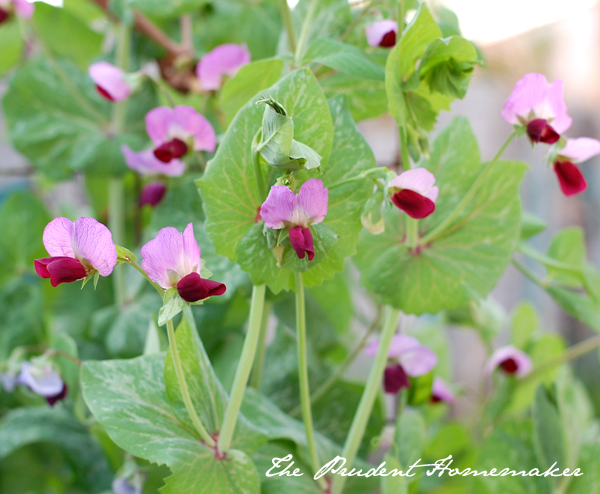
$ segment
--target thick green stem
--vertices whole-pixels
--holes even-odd
[[[261,325],[258,343],[257,353],[255,357],[254,364],[250,380],[250,386],[258,391],[261,385],[265,359],[266,355],[266,338],[268,322],[273,308],[273,304],[270,300],[265,300],[264,305]]]
[[[397,309],[388,307],[383,330],[381,336],[377,353],[356,413],[346,440],[343,451],[341,456],[346,459],[345,468],[351,469],[353,465],[378,393],[381,388],[381,384],[384,371],[387,361],[387,356],[391,342],[396,330],[400,313]],[[344,486],[346,481],[346,477],[336,475],[333,480],[332,489],[332,494],[342,494]]]
[[[186,408],[195,427],[200,437],[208,446],[213,447],[216,445],[215,441],[210,435],[200,420],[194,408],[188,388],[178,350],[172,319],[167,322],[168,337],[170,348],[170,352],[172,356],[175,367],[176,374],[180,387],[181,392]]]
[[[418,231],[419,227],[419,223],[417,219],[412,218],[407,215],[406,218],[406,243],[410,249],[417,247],[419,240],[419,233]]]
[[[287,36],[289,49],[293,55],[296,51],[296,38],[292,18],[290,9],[287,0],[280,0],[280,6],[282,18],[285,28]]]
[[[494,158],[487,165],[479,175],[468,191],[450,214],[450,215],[435,228],[421,239],[420,244],[425,245],[433,241],[442,235],[452,224],[464,210],[468,205],[484,183],[486,179],[505,150],[516,134],[513,132],[507,139]]]
[[[403,127],[399,127],[400,149],[401,156],[402,166],[403,171],[407,171],[411,168],[410,159],[408,148],[407,141],[406,129]]]
[[[307,346],[304,290],[302,273],[294,272],[295,281],[297,345],[298,353],[298,366],[300,390],[300,396],[303,420],[305,427],[307,442],[313,473],[316,473],[320,468],[319,461],[314,434],[314,430],[311,407],[309,382],[307,364]],[[325,481],[321,477],[319,484],[323,490],[326,486]]]
[[[302,61],[308,40],[309,35],[312,22],[316,13],[319,4],[319,0],[311,0],[311,2],[306,16],[303,23],[300,35],[297,46],[295,51],[294,62],[294,66],[300,66]]]
[[[249,376],[252,369],[261,327],[266,286],[264,285],[254,286],[252,295],[251,306],[248,329],[239,363],[236,372],[229,400],[220,432],[218,440],[218,450],[222,453],[228,451],[230,447],[240,410]]]

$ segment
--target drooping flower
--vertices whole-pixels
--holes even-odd
[[[149,183],[144,186],[141,192],[139,202],[140,208],[147,204],[152,207],[156,207],[163,199],[166,193],[167,189],[164,183],[159,181],[155,181]]]
[[[110,101],[115,102],[123,101],[129,97],[133,89],[132,85],[126,80],[124,71],[118,67],[107,62],[103,61],[91,65],[88,70],[89,75],[95,84],[98,92],[102,97]]]
[[[18,382],[26,386],[35,393],[45,398],[49,405],[53,406],[56,402],[65,398],[67,393],[67,385],[62,379],[59,373],[52,368],[49,363],[33,363],[25,361],[22,365],[19,377]]]
[[[437,355],[426,346],[420,344],[416,338],[402,334],[396,334],[393,338],[388,353],[388,362],[384,374],[384,387],[386,392],[393,394],[398,393],[401,389],[410,387],[409,376],[416,377],[426,374],[434,368],[438,360]],[[369,356],[376,356],[379,346],[379,342],[374,342],[365,349],[365,354]]]
[[[485,367],[485,372],[490,375],[496,368],[500,368],[507,374],[522,377],[528,374],[531,370],[532,366],[532,362],[530,358],[527,354],[513,346],[509,345],[510,346],[501,347],[493,353]]]
[[[118,477],[113,481],[112,485],[112,489],[115,494],[141,494],[142,492],[141,488],[137,487],[131,483],[128,479],[122,477]]]
[[[368,44],[373,47],[393,47],[396,43],[398,27],[397,22],[390,20],[385,20],[372,23],[365,30]]]
[[[526,75],[516,83],[513,91],[507,100],[502,111],[502,116],[508,123],[524,127],[532,143],[542,142],[552,144],[558,141],[561,134],[570,127],[572,120],[568,115],[563,96],[562,80],[557,80],[549,84],[543,74],[531,73]]]
[[[222,82],[222,78],[225,74],[232,78],[241,67],[249,63],[251,59],[251,55],[247,48],[246,44],[239,45],[235,44],[224,44],[217,47],[203,57],[198,64],[196,68],[196,73],[202,89],[207,91],[220,89]]]
[[[415,219],[421,219],[427,217],[435,211],[435,204],[440,190],[435,185],[435,176],[430,172],[424,168],[415,168],[403,172],[392,180],[389,185],[392,201],[399,209]]]
[[[43,241],[45,247],[51,257],[35,260],[35,269],[39,276],[51,279],[51,284],[55,287],[62,283],[67,283],[82,279],[97,272],[102,276],[110,275],[117,262],[116,247],[112,240],[112,235],[108,228],[93,218],[81,217],[75,223],[62,216],[51,221],[44,230]]]
[[[21,18],[27,19],[31,18],[34,12],[34,4],[26,0],[0,0],[0,24],[1,24],[10,18],[14,11]]]
[[[155,157],[164,163],[168,163],[187,154],[190,148],[199,151],[203,150],[210,152],[214,151],[216,147],[216,136],[213,128],[206,118],[200,114],[191,106],[177,106],[173,108],[165,107],[159,107],[152,110],[145,116],[147,132],[155,146],[154,153]]]
[[[562,192],[567,196],[575,195],[584,191],[587,187],[587,183],[583,175],[576,164],[586,161],[596,155],[600,154],[600,141],[589,138],[580,138],[576,139],[567,139],[566,146],[559,150],[554,162],[554,170],[558,178]]]
[[[276,185],[272,187],[266,200],[261,207],[261,216],[267,227],[278,230],[285,228],[289,229],[289,239],[292,247],[300,259],[304,259],[308,252],[308,261],[314,260],[314,248],[312,234],[309,227],[322,222],[327,214],[328,200],[328,189],[324,188],[321,180],[312,178],[305,182],[300,189],[299,193],[295,194],[286,185]]]
[[[454,394],[446,382],[440,377],[436,376],[434,379],[432,387],[432,392],[430,400],[433,403],[446,402],[444,403],[452,404],[455,398]]]
[[[124,155],[125,161],[129,168],[137,172],[141,175],[155,175],[160,174],[168,176],[181,176],[185,170],[186,165],[183,161],[176,159],[171,160],[168,164],[157,159],[152,149],[148,149],[138,152],[131,150],[127,145],[123,145],[121,149]]]
[[[181,298],[187,302],[195,302],[213,296],[221,295],[226,292],[226,287],[223,283],[201,278],[201,267],[200,248],[194,236],[193,226],[190,222],[183,233],[172,227],[167,227],[160,230],[155,238],[144,245],[141,250],[142,259],[142,266],[146,271],[153,282],[157,283],[164,289],[176,288]]]

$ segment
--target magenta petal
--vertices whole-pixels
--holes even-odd
[[[0,25],[4,23],[5,21],[9,19],[10,15],[10,13],[6,10],[0,7]]]
[[[199,151],[204,151],[213,152],[216,147],[216,137],[215,132],[212,126],[204,116],[200,114],[191,106],[177,106],[173,109],[174,115],[174,121],[182,130],[187,135],[193,137],[194,142],[193,149]],[[180,157],[175,154],[175,158]]]
[[[46,396],[46,400],[49,405],[53,407],[57,402],[62,400],[66,398],[68,389],[67,385],[63,381],[63,389],[58,394],[49,396]]]
[[[424,168],[415,168],[403,172],[393,179],[392,179],[388,187],[393,188],[408,189],[418,193],[424,196],[427,194],[434,185],[436,181],[435,177],[431,172]]]
[[[584,176],[577,166],[570,162],[557,162],[554,163],[554,169],[559,181],[562,192],[567,196],[571,196],[585,191],[587,187],[587,183]]]
[[[438,358],[436,354],[426,346],[420,346],[418,347],[404,352],[399,356],[399,360],[406,373],[410,376],[417,377],[429,373],[434,368],[438,361]]]
[[[368,44],[373,47],[381,46],[382,47],[391,47],[395,45],[398,26],[396,22],[391,20],[377,21],[365,28],[365,32]]]
[[[323,182],[318,179],[310,179],[302,185],[297,198],[298,208],[298,219],[294,218],[291,222],[304,226],[321,223],[324,219],[327,213],[328,205],[328,189],[323,187]]]
[[[544,133],[547,126],[547,120],[543,119],[534,119],[527,123],[526,131],[528,136],[533,143],[538,143],[542,140],[542,136]]]
[[[313,260],[315,254],[314,249],[312,233],[308,227],[302,229],[302,233],[304,240],[304,249],[308,254],[308,260],[311,261]]]
[[[57,258],[49,258],[52,260],[45,266],[50,276],[51,284],[54,288],[62,283],[70,283],[85,278],[87,274],[86,270],[79,260],[67,257],[61,257]]]
[[[53,262],[60,260],[70,260],[75,262],[81,266],[81,263],[76,259],[69,257],[60,256],[56,257],[53,257],[37,259],[34,262],[36,272],[40,277],[45,278],[52,278],[50,271],[48,271],[48,265]],[[70,281],[74,281],[81,278],[76,278]]]
[[[127,145],[123,145],[121,149],[124,155],[126,163],[129,168],[143,175],[149,175],[162,174],[168,176],[181,176],[185,169],[185,163],[179,160],[172,159],[167,165],[160,161],[155,157],[152,149],[148,149],[140,152],[133,152]]]
[[[27,19],[31,18],[34,12],[34,4],[26,0],[13,0],[13,4],[16,12],[20,17]]]
[[[111,231],[104,225],[93,218],[81,217],[75,222],[74,231],[74,250],[77,257],[82,258],[89,262],[99,272],[101,276],[106,276],[110,275],[117,263],[117,257],[115,244],[113,243]]]
[[[131,93],[132,88],[124,79],[124,72],[119,68],[107,62],[98,62],[90,66],[88,70],[90,76],[96,85],[100,93],[106,96],[112,101],[122,101],[128,98]]]
[[[485,372],[490,375],[497,367],[505,367],[513,373],[520,377],[528,374],[531,370],[532,366],[532,362],[529,356],[520,350],[511,345],[509,346],[501,347],[493,353],[485,367]],[[512,371],[513,365],[516,365],[516,370]]]
[[[261,216],[268,228],[278,229],[285,228],[285,223],[292,222],[292,217],[297,205],[297,199],[295,194],[285,185],[277,185],[272,187],[266,200],[261,207]]]
[[[75,258],[75,254],[73,248],[72,240],[74,235],[74,223],[69,219],[62,217],[58,217],[53,220],[45,227],[43,235],[43,244],[50,256],[55,257],[60,257],[62,256]]]
[[[160,182],[151,182],[143,187],[140,196],[139,202],[140,208],[146,204],[152,207],[156,207],[163,199],[166,193],[167,189],[164,183]]]
[[[543,103],[545,99],[548,83],[544,75],[537,73],[531,73],[526,75],[516,83],[512,93],[507,100],[502,111],[503,118],[509,123],[516,125],[521,125],[521,119],[527,119],[531,111]],[[535,115],[540,118],[545,118],[544,116]]]
[[[226,286],[222,283],[206,279],[202,279],[198,273],[193,272],[181,279],[177,284],[177,290],[182,299],[187,302],[194,302],[205,299],[212,296],[216,296],[224,294],[226,290]]]
[[[407,213],[411,217],[415,219],[421,219],[427,217],[435,211],[435,203],[430,199],[421,195],[418,193],[408,189],[404,189],[392,195],[392,202],[401,210]]]
[[[397,364],[393,364],[386,367],[384,373],[384,386],[386,393],[392,394],[396,394],[403,388],[410,388],[410,383],[408,377],[401,365]]]
[[[431,402],[435,403],[442,402],[442,401],[446,403],[451,404],[454,402],[455,398],[454,394],[445,381],[439,377],[435,376],[433,383],[432,388]]]
[[[305,238],[302,231],[302,227],[299,226],[289,229],[289,235],[290,243],[292,247],[300,259],[304,259],[306,254]],[[313,255],[314,258],[314,252]]]
[[[600,154],[600,141],[590,138],[583,137],[585,138],[568,139],[564,148],[559,151],[559,156],[566,157],[568,162],[579,163],[586,161],[592,157]]]
[[[174,159],[180,158],[185,155],[188,151],[188,147],[185,142],[177,138],[173,138],[172,140],[168,141],[157,147],[154,151],[154,155],[157,159],[163,163],[168,164]]]
[[[219,46],[204,56],[198,64],[196,69],[196,73],[202,88],[207,91],[220,89],[223,75],[234,76],[241,67],[249,63],[251,58],[248,50],[245,44],[241,45],[231,44],[224,44]]]

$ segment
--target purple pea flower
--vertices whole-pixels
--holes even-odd
[[[21,18],[27,19],[31,18],[34,12],[34,4],[26,0],[0,0],[0,24],[1,24],[10,18],[14,11]]]
[[[88,70],[89,75],[95,84],[98,92],[102,97],[112,102],[117,102],[122,101],[128,98],[134,88],[125,79],[125,72],[121,69],[107,62],[103,61],[91,65]]]
[[[118,477],[113,481],[112,485],[112,489],[115,494],[141,494],[142,492],[141,488],[134,486],[127,478]]]
[[[327,214],[328,200],[328,189],[324,188],[321,180],[312,178],[305,182],[297,195],[285,185],[277,185],[272,187],[266,200],[262,205],[260,214],[267,227],[278,230],[285,228],[289,229],[289,238],[292,247],[300,259],[304,259],[307,253],[309,262],[314,259],[314,248],[312,235],[309,226],[321,223]]]
[[[398,27],[397,22],[390,20],[385,20],[376,22],[365,28],[365,32],[368,44],[373,47],[383,47],[390,48],[394,46],[396,42]]]
[[[426,374],[434,368],[438,360],[437,355],[426,346],[420,344],[416,338],[402,334],[397,334],[393,337],[388,354],[388,364],[385,370],[384,377],[384,386],[386,393],[394,394],[399,392],[402,388],[406,388],[410,387],[409,376],[416,377]],[[379,342],[374,342],[365,349],[365,354],[369,356],[376,356],[379,346]]]
[[[183,234],[172,227],[167,227],[160,230],[155,238],[144,245],[141,250],[142,259],[142,266],[146,271],[153,282],[157,283],[164,289],[176,288],[182,299],[187,302],[195,302],[213,296],[222,295],[226,290],[226,286],[222,283],[201,278],[201,269],[200,248],[194,236],[193,225],[189,222]]]
[[[51,221],[44,230],[43,241],[45,247],[51,257],[35,260],[35,269],[38,275],[44,278],[50,278],[53,287],[85,278],[98,271],[101,276],[106,276],[110,275],[117,262],[116,248],[112,240],[112,235],[108,228],[93,218],[81,217],[75,223],[64,217],[59,217]]]
[[[196,67],[196,73],[202,88],[204,91],[217,90],[221,87],[222,81],[222,76],[227,75],[232,78],[242,66],[250,63],[251,56],[245,44],[240,45],[234,44],[224,44],[217,47],[203,57]]]
[[[560,149],[557,156],[554,161],[554,170],[557,176],[562,192],[567,196],[574,195],[585,191],[587,187],[587,183],[579,168],[574,164],[583,162],[600,153],[600,141],[589,138],[579,138],[577,139],[568,139],[564,148]]]
[[[177,106],[173,108],[165,107],[154,108],[145,116],[147,132],[155,146],[154,156],[163,163],[168,163],[187,154],[190,147],[198,151],[202,150],[212,152],[216,147],[216,136],[213,128],[206,118],[200,114],[191,106]]]
[[[435,182],[435,178],[433,174],[424,168],[415,168],[403,172],[392,180],[389,185],[390,190],[392,194],[391,199],[393,204],[413,218],[420,219],[427,217],[435,211],[435,205],[439,192],[438,186],[434,186]]]
[[[532,143],[542,142],[552,144],[558,141],[561,134],[570,127],[572,119],[568,116],[566,106],[564,102],[562,80],[557,80],[549,84],[544,75],[537,73],[529,73],[516,83],[513,91],[507,100],[502,111],[502,116],[508,123],[525,127],[528,136]]]
[[[181,176],[184,172],[186,166],[183,161],[176,159],[172,160],[167,164],[157,159],[152,148],[138,152],[131,150],[127,145],[123,145],[121,149],[124,155],[125,161],[129,168],[137,172],[141,175],[153,175],[160,174],[168,176]]]
[[[430,400],[433,403],[446,402],[444,403],[452,404],[455,398],[454,394],[445,381],[437,375],[434,379],[432,387],[432,392]]]
[[[49,405],[53,406],[56,402],[65,398],[67,394],[67,385],[62,379],[59,373],[54,370],[49,364],[35,364],[28,362],[23,362],[18,380],[19,383],[25,385],[33,392],[45,398]]]
[[[529,356],[525,353],[510,344],[509,346],[501,347],[493,353],[485,367],[485,373],[490,374],[497,368],[501,368],[506,374],[515,375],[519,377],[522,377],[528,374],[531,370],[532,366],[532,362]]]
[[[163,199],[166,193],[167,189],[164,183],[159,181],[155,181],[149,183],[144,186],[141,192],[139,202],[140,208],[147,204],[152,207],[156,207]]]

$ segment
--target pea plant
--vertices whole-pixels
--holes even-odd
[[[300,0],[292,9],[286,0],[65,0],[63,7],[17,0],[0,0],[0,71],[8,78],[2,108],[11,145],[27,160],[26,177],[3,196],[0,208],[0,320],[0,489],[3,493],[326,494],[474,493],[589,494],[600,487],[600,429],[592,395],[569,363],[600,346],[599,335],[569,347],[558,331],[543,331],[533,304],[523,300],[509,316],[489,295],[511,263],[574,318],[600,333],[600,270],[587,261],[583,229],[573,226],[560,231],[543,252],[529,240],[545,229],[544,219],[522,210],[520,186],[529,166],[502,156],[513,139],[547,149],[547,165],[559,191],[571,198],[588,188],[578,164],[600,153],[600,140],[567,135],[572,122],[563,98],[563,83],[538,73],[522,74],[496,118],[505,120],[505,141],[494,157],[482,157],[469,120],[458,116],[442,129],[436,127],[438,115],[467,94],[473,72],[486,63],[478,47],[461,35],[455,14],[438,4],[413,0]],[[456,353],[447,341],[450,326],[476,332],[487,354],[473,385],[452,378]],[[395,118],[401,148],[396,164],[381,168],[356,123],[388,114]],[[504,328],[510,333],[506,346],[494,344]]]

